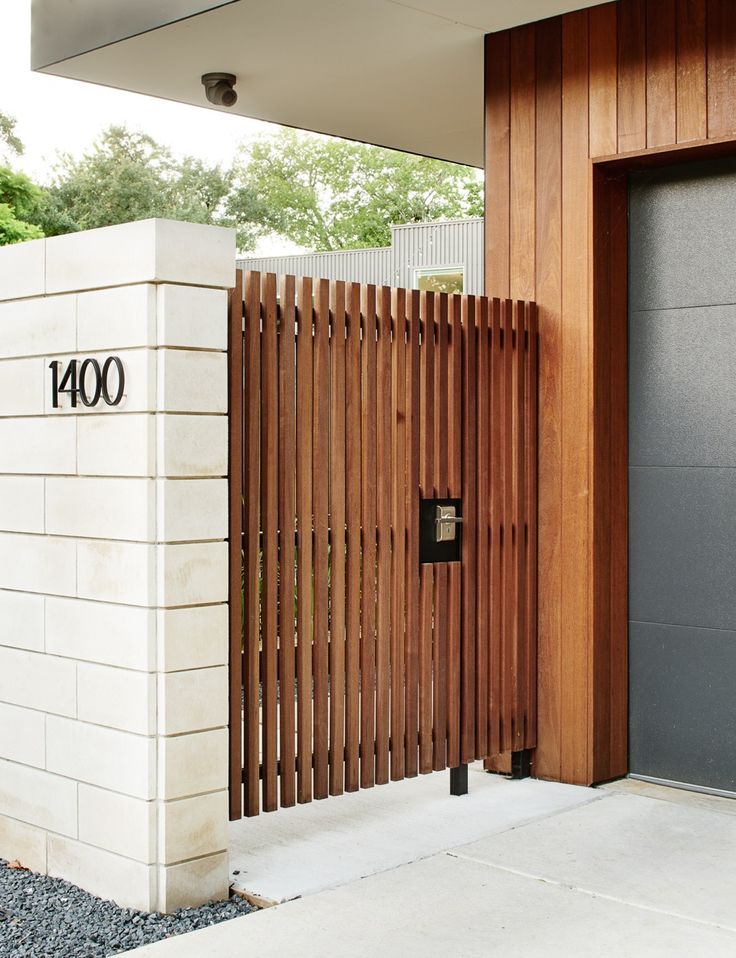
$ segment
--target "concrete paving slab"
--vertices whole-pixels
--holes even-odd
[[[553,881],[624,902],[736,931],[736,826],[732,816],[707,809],[637,796],[609,792],[606,798],[555,817],[531,823],[523,828],[486,838],[455,850],[453,854],[547,881]]]
[[[234,887],[254,895],[279,902],[338,886],[390,868],[415,861],[444,850],[602,797],[597,790],[535,780],[511,781],[484,772],[478,762],[469,769],[469,795],[461,797],[449,796],[449,772],[432,774],[377,787],[232,823],[230,827],[230,865]]]
[[[598,789],[638,795],[649,798],[673,802],[677,804],[694,806],[731,815],[736,817],[736,799],[683,788],[678,788],[631,778],[625,778],[599,786]]]
[[[736,951],[736,933],[511,873],[483,863],[442,854],[329,891],[128,953],[135,958],[240,958],[247,956],[291,958],[334,958],[348,954],[352,958],[436,958],[568,958],[572,955],[626,954],[627,958],[732,958]]]

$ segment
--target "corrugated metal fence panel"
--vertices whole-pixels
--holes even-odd
[[[464,267],[464,290],[465,294],[480,295],[484,294],[483,263],[483,218],[474,218],[434,223],[409,224],[392,228],[393,243],[392,248],[393,273],[391,281],[394,285],[410,288],[416,287],[415,270],[419,268]]]
[[[240,259],[236,264],[239,269],[290,275],[298,277],[311,277],[381,285],[391,284],[392,270],[392,248],[378,248],[376,249],[348,250],[342,251]]]
[[[472,218],[430,223],[407,224],[392,227],[392,247],[382,248],[240,259],[237,264],[240,269],[287,274],[407,288],[416,288],[415,270],[421,268],[462,267],[464,271],[464,293],[474,295],[484,294],[483,218]]]

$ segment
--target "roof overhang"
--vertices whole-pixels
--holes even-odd
[[[214,70],[236,74],[238,101],[231,113],[478,166],[483,164],[483,38],[484,34],[596,4],[604,0],[219,0],[33,0],[32,31],[32,65],[35,70],[215,109],[205,101],[200,75]]]

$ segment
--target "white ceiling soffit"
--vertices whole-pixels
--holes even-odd
[[[33,63],[46,72],[211,108],[205,101],[200,75],[214,70],[236,74],[238,101],[231,113],[477,166],[483,165],[483,34],[603,2],[599,0],[239,0],[217,4],[189,0],[91,0],[33,0]]]

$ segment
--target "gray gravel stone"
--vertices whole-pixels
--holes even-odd
[[[0,958],[105,958],[165,938],[178,935],[250,913],[257,910],[240,898],[214,902],[198,908],[182,909],[169,915],[146,913],[120,907],[113,902],[103,900],[61,879],[44,876],[23,869],[10,867],[0,858]]]

